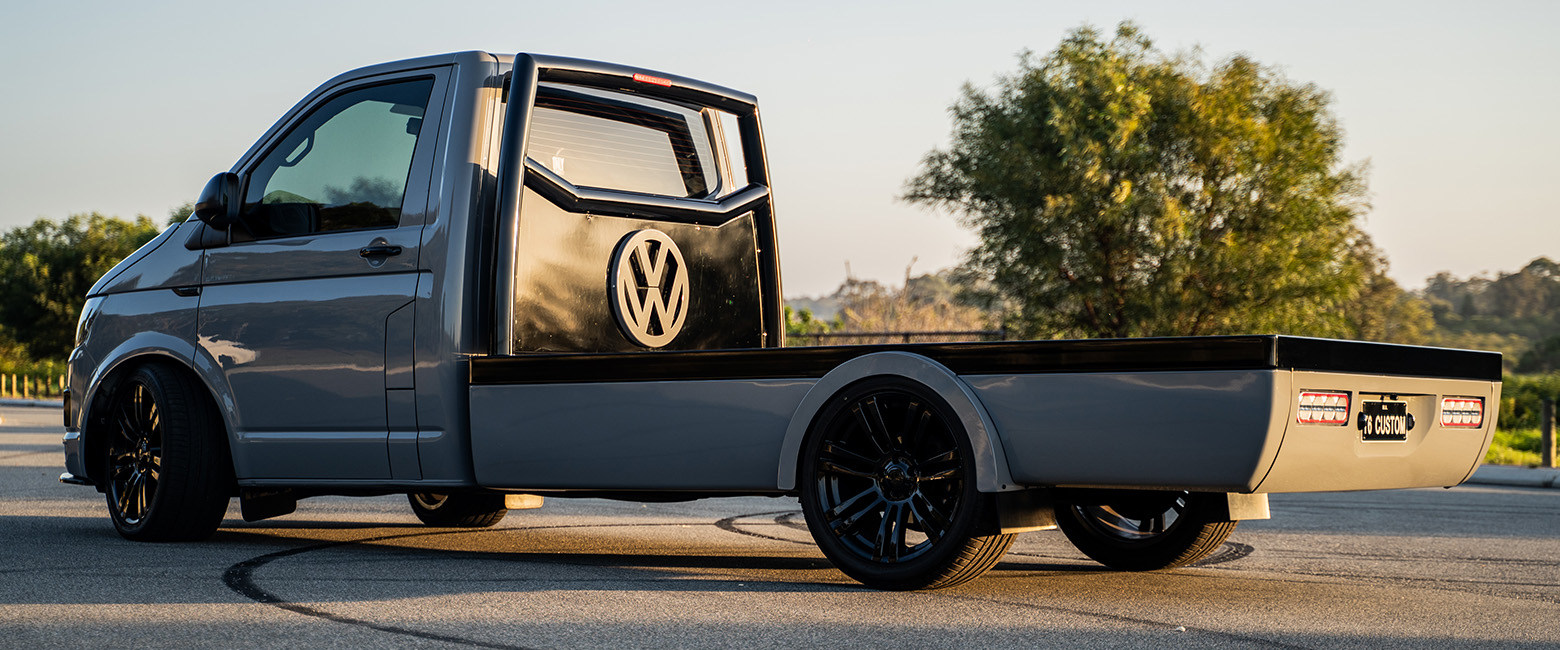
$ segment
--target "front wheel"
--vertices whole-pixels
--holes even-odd
[[[1116,570],[1145,571],[1182,567],[1207,557],[1227,539],[1238,523],[1214,517],[1221,494],[1119,490],[1115,491],[1066,491],[1058,493],[1056,511],[1059,527],[1078,550],[1097,562]]]
[[[207,538],[220,526],[233,489],[232,466],[223,443],[225,428],[200,386],[184,374],[165,366],[150,364],[136,369],[113,389],[106,415],[98,426],[106,442],[103,460],[104,491],[115,528],[123,537],[137,541],[189,541]]]
[[[433,493],[410,493],[408,497],[414,514],[426,525],[438,527],[480,528],[494,526],[507,514],[503,494],[462,493],[449,494]]]
[[[937,589],[975,579],[999,561],[1013,541],[1013,535],[991,534],[994,510],[990,496],[976,491],[974,458],[964,428],[945,401],[924,385],[903,379],[885,378],[860,382],[830,400],[804,445],[801,470],[802,506],[810,532],[824,554],[845,574],[870,587],[889,590]]]

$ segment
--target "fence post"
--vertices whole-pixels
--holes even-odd
[[[1546,397],[1543,401],[1541,428],[1541,467],[1552,468],[1556,466],[1555,451],[1555,399]]]

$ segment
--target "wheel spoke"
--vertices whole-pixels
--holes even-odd
[[[122,438],[133,446],[138,444],[139,440],[139,430],[134,424],[134,416],[122,408],[118,418],[119,432]]]
[[[874,487],[866,489],[825,513],[825,518],[830,527],[838,534],[844,534],[858,523],[864,515],[872,511],[880,504],[886,502]]]
[[[128,479],[122,496],[123,504],[120,512],[127,518],[134,519],[139,517],[139,492],[142,481],[141,472],[135,471]]]
[[[883,420],[877,399],[873,397],[859,402],[854,409],[860,426],[865,430],[869,438],[878,449],[880,454],[886,454],[895,449],[891,437]]]
[[[122,515],[126,515],[129,507],[130,491],[130,487],[133,481],[133,476],[120,483],[114,485],[116,501],[116,507]]]
[[[918,445],[927,443],[926,431],[933,414],[916,401],[912,401],[907,405],[906,418],[907,428],[911,429],[909,440],[905,441],[905,447],[909,448],[914,444]]]
[[[873,560],[878,561],[886,559],[896,561],[900,559],[904,536],[903,507],[899,504],[891,504],[885,509],[876,534]]]
[[[938,480],[959,477],[962,469],[958,460],[956,450],[951,450],[932,457],[920,463],[921,480]]]
[[[149,495],[148,484],[144,472],[139,475],[136,493],[137,511],[137,517],[142,516],[148,510]]]
[[[852,469],[836,462],[827,460],[819,460],[819,471],[826,473],[846,475],[851,476],[868,479],[873,479],[874,475],[868,472]]]
[[[865,457],[833,444],[825,443],[822,447],[820,454],[819,468],[823,471],[871,479],[875,477],[870,469],[875,463]]]
[[[950,520],[934,506],[926,496],[918,492],[910,500],[911,511],[922,526],[926,535],[935,543],[951,525]]]

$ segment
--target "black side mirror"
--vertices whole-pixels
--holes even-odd
[[[205,186],[195,204],[193,213],[195,217],[214,229],[225,230],[235,221],[239,180],[236,174],[229,172],[216,174]]]

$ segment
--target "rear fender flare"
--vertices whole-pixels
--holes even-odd
[[[781,446],[777,478],[777,488],[788,491],[796,489],[799,458],[803,443],[815,420],[831,398],[850,385],[862,380],[875,377],[901,377],[921,384],[934,391],[948,403],[962,423],[975,457],[977,489],[982,492],[1001,492],[1021,489],[1011,478],[1004,451],[991,418],[971,388],[951,370],[927,357],[905,352],[881,352],[855,358],[834,368],[813,386],[794,411]]]

